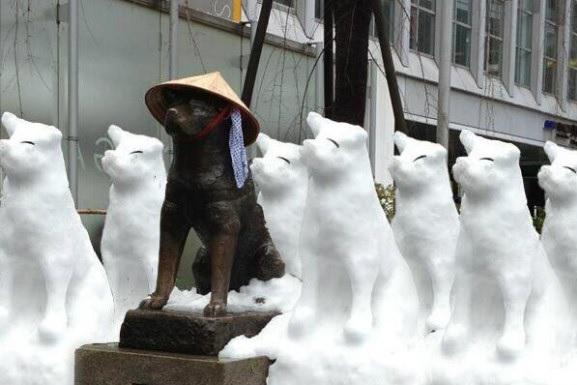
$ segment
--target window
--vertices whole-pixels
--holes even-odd
[[[571,36],[570,47],[569,64],[568,62],[569,70],[568,98],[572,100],[577,100],[577,0],[571,0]]]
[[[488,0],[486,8],[486,27],[485,50],[485,70],[488,74],[500,77],[502,74],[503,52],[504,17],[504,0]]]
[[[394,4],[396,0],[385,0],[385,13],[387,30],[389,42],[394,42],[394,27],[395,23],[394,14]],[[376,37],[378,36],[374,19],[374,15],[371,19],[370,34],[371,36]]]
[[[324,8],[324,0],[316,0],[315,3],[315,16],[317,19],[321,19],[323,18]]]
[[[293,0],[274,0],[274,2],[290,7],[292,6],[293,2]]]
[[[410,48],[419,52],[431,55],[434,55],[435,29],[435,0],[411,0],[411,19],[410,42]]]
[[[453,27],[453,63],[469,67],[470,63],[471,31],[472,27],[471,25],[472,1],[470,0],[455,0]]]
[[[534,4],[534,0],[519,0],[518,11],[516,46],[515,79],[515,81],[519,86],[530,87],[531,81],[532,49],[532,31]]]
[[[553,94],[556,87],[557,61],[557,48],[559,24],[560,4],[559,0],[546,0],[544,44],[543,71],[543,92]]]

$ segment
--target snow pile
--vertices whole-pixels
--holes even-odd
[[[3,311],[0,341],[0,383],[15,385],[42,384],[71,384],[74,349],[84,343],[109,340],[112,336],[113,301],[104,270],[92,248],[88,235],[75,209],[68,183],[61,146],[62,133],[54,127],[24,121],[9,113],[3,113],[2,122],[11,139],[0,141],[0,164],[6,176],[0,216],[2,227],[0,234],[0,301]]]
[[[433,383],[441,385],[474,384],[508,385],[513,384],[559,384],[553,374],[568,346],[568,339],[571,329],[567,315],[567,308],[558,283],[535,230],[527,207],[519,163],[520,151],[512,144],[482,138],[463,130],[460,138],[469,156],[458,158],[452,172],[465,193],[461,209],[461,228],[456,251],[456,267],[451,321],[445,331],[440,351],[432,371]]]
[[[252,279],[248,285],[240,288],[239,292],[235,291],[230,291],[228,297],[228,312],[233,313],[239,313],[252,311],[257,312],[286,312],[291,310],[294,306],[300,294],[301,281],[298,279],[288,274],[281,278],[275,278],[265,282],[257,279]],[[196,293],[196,289],[188,290],[182,290],[175,288],[172,293],[168,302],[163,309],[166,311],[180,311],[196,313],[201,313],[210,300],[210,294],[204,295]]]
[[[160,214],[165,195],[166,175],[163,159],[163,145],[158,139],[146,136],[132,134],[114,125],[108,129],[108,134],[116,149],[106,152],[102,160],[103,169],[112,180],[109,197],[109,204],[101,242],[102,257],[114,299],[115,311],[114,323],[117,337],[127,310],[136,308],[142,299],[155,290],[157,275],[160,232]]]
[[[328,120],[312,112],[307,120],[316,138],[303,143],[302,155],[310,176],[300,243],[303,271],[303,291],[294,311],[275,318],[259,335],[251,339],[240,337],[231,341],[221,353],[221,357],[244,357],[256,354],[268,356],[277,360],[270,370],[268,383],[272,385],[302,383],[337,384],[363,383],[368,384],[415,384],[422,373],[413,357],[420,351],[410,352],[409,347],[416,332],[418,301],[409,269],[396,248],[390,227],[378,201],[374,187],[366,145],[367,135],[361,128]]]
[[[286,266],[286,273],[301,278],[301,263],[299,253],[300,230],[302,225],[308,182],[308,175],[307,170],[301,158],[301,146],[290,143],[284,143],[273,139],[262,133],[257,137],[257,146],[264,156],[253,160],[251,168],[254,179],[260,190],[258,202],[263,208],[265,219],[272,238]]]
[[[447,151],[439,144],[413,139],[400,132],[396,132],[394,138],[395,143],[400,152],[399,156],[394,157],[390,169],[396,188],[396,214],[392,223],[393,232],[402,254],[411,268],[417,286],[420,302],[421,318],[426,320],[427,331],[437,331],[445,328],[450,318],[450,293],[454,276],[454,257],[459,228],[459,218],[453,199],[447,164]]]

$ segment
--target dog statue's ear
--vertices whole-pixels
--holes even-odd
[[[472,132],[467,130],[462,130],[460,136],[459,135],[460,140],[464,147],[468,155],[471,152],[477,139],[477,136],[473,133]]]
[[[409,137],[404,133],[397,130],[394,134],[394,143],[401,154],[403,152],[408,142]]]
[[[108,135],[116,148],[119,144],[121,140],[121,138],[124,132],[121,128],[115,125],[110,125],[108,129]]]

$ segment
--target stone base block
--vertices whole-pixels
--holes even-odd
[[[121,349],[115,344],[95,344],[83,346],[76,351],[75,364],[75,385],[265,385],[270,362],[266,357],[262,357],[240,360],[221,360],[215,357],[191,356],[181,354],[127,349]]]
[[[166,352],[199,355],[216,356],[232,338],[242,335],[252,337],[259,333],[277,313],[259,313],[253,312],[249,313],[231,314],[223,317],[209,318],[202,315],[182,312],[130,310],[126,315],[120,334],[120,348],[126,348],[152,350],[157,350]]]

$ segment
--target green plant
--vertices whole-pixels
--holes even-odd
[[[381,206],[385,212],[389,223],[393,218],[395,214],[395,188],[392,184],[385,187],[379,183],[375,183],[375,187]]]
[[[546,216],[545,209],[541,207],[536,207],[534,208],[533,217],[533,224],[538,233],[541,234],[544,221]]]

